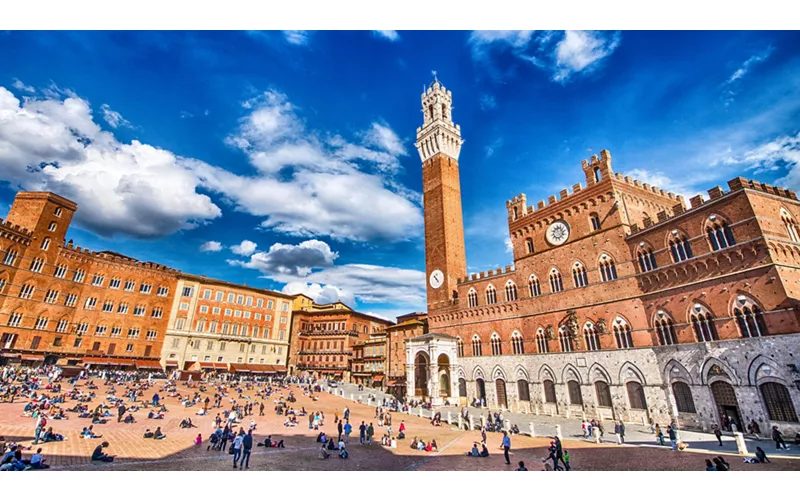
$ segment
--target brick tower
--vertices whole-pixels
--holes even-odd
[[[460,127],[452,122],[452,93],[435,80],[421,96],[424,119],[423,126],[418,128],[416,145],[422,161],[423,183],[428,310],[433,310],[449,304],[457,289],[457,279],[466,277],[466,262],[458,162],[458,158],[463,141],[460,134]]]

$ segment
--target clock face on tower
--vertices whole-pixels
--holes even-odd
[[[549,226],[546,232],[546,240],[552,245],[560,245],[566,242],[570,233],[569,225],[564,221],[556,221]]]
[[[444,283],[444,275],[442,271],[437,269],[430,273],[429,283],[432,288],[437,289],[441,287]]]

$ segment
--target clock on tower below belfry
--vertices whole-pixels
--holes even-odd
[[[436,78],[421,96],[423,123],[417,130],[417,139],[415,144],[422,162],[427,286],[428,311],[448,306],[455,295],[457,280],[466,276],[466,258],[465,254],[458,160],[462,143],[460,127],[452,122],[452,94]]]

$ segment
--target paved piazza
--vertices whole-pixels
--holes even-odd
[[[512,435],[512,466],[505,465],[500,447],[502,434],[488,433],[488,446],[491,456],[485,459],[469,458],[464,455],[481,436],[477,431],[458,431],[444,423],[441,427],[433,427],[428,419],[401,413],[392,413],[394,434],[401,421],[405,421],[407,438],[394,450],[374,443],[370,446],[359,446],[358,427],[362,421],[376,423],[374,407],[324,392],[318,393],[318,402],[306,396],[298,386],[291,386],[298,401],[290,407],[323,412],[326,420],[322,430],[335,435],[334,411],[350,407],[353,434],[347,442],[350,458],[342,461],[334,454],[327,461],[317,458],[319,444],[315,442],[316,432],[308,429],[307,418],[300,417],[298,427],[284,427],[284,416],[275,414],[273,401],[288,396],[289,389],[282,389],[273,393],[265,403],[265,415],[261,418],[255,408],[255,442],[262,441],[268,435],[285,440],[286,449],[254,447],[251,459],[251,470],[513,470],[519,460],[524,460],[529,470],[544,470],[543,460],[550,439]],[[48,425],[68,439],[61,442],[40,443],[44,455],[53,470],[232,470],[231,455],[206,449],[216,413],[231,405],[231,398],[223,399],[223,409],[210,409],[208,416],[196,416],[198,406],[185,408],[173,397],[167,397],[165,403],[168,410],[164,420],[148,420],[144,409],[134,413],[137,422],[132,424],[116,423],[116,417],[109,418],[108,423],[94,426],[103,439],[81,439],[78,434],[90,421],[69,411],[67,420],[49,420]],[[596,444],[565,437],[564,446],[570,453],[574,470],[703,470],[704,460],[712,456],[703,451],[679,452],[636,445]],[[27,446],[32,444],[35,422],[33,418],[22,416],[27,399],[23,398],[11,403],[0,404],[0,434],[9,442],[20,442]],[[771,464],[744,464],[738,455],[725,454],[733,470],[800,470],[800,458],[774,457]],[[92,463],[89,459],[93,449],[103,441],[109,441],[108,453],[117,457],[114,463]],[[426,441],[436,439],[440,452],[411,451],[409,444],[415,435]],[[146,429],[154,430],[158,424],[167,436],[163,441],[142,438]],[[261,401],[253,389],[241,392],[238,402]],[[190,417],[199,428],[182,429],[179,424],[184,417]],[[192,396],[196,390],[178,382],[178,394]],[[98,398],[88,404],[92,410],[104,395],[102,382],[98,381]],[[155,389],[148,389],[137,401],[151,400]],[[198,432],[203,434],[204,444],[197,447],[192,443]],[[385,429],[375,425],[375,434],[378,441]],[[768,454],[775,446],[767,441],[764,447]],[[67,401],[62,408],[74,407],[75,402]],[[86,381],[81,381],[76,388],[85,390]],[[244,418],[244,428],[249,427],[250,416]],[[165,381],[156,381],[156,388],[161,389]],[[31,451],[26,451],[23,458],[30,458]],[[207,393],[213,401],[213,390]],[[123,394],[118,385],[117,395]]]

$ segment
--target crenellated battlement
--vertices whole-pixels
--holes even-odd
[[[1,218],[0,219],[0,224],[3,229],[9,230],[18,233],[23,236],[30,237],[33,235],[33,232],[24,227],[22,227],[18,224],[15,224]]]
[[[728,182],[729,191],[725,192],[720,186],[716,186],[708,190],[709,202],[712,202],[726,195],[739,190],[750,189],[797,201],[798,199],[794,191],[758,182],[760,181],[751,180],[741,177],[736,177]],[[694,211],[703,207],[706,202],[703,194],[698,194],[690,199],[690,207],[685,209],[681,195],[675,198],[681,202],[673,206],[673,215],[670,216],[667,212],[663,211],[656,214],[657,220],[646,218],[643,222],[644,227],[640,228],[638,224],[631,224],[631,234],[633,235],[662,223],[667,222],[675,218]]]
[[[479,273],[471,273],[470,275],[457,279],[457,283],[460,285],[479,281],[490,278],[494,278],[514,273],[515,269],[513,265],[509,265],[504,268],[497,268],[493,270],[484,271]]]
[[[106,251],[97,252],[89,249],[74,245],[71,239],[63,248],[65,254],[70,258],[80,259],[88,257],[92,259],[100,260],[112,264],[131,266],[154,271],[175,273],[180,272],[173,268],[152,262],[145,262],[119,254],[113,253]]]
[[[672,192],[669,192],[656,186],[641,182],[641,181],[619,173],[614,173],[614,179],[636,188],[644,191],[649,194],[653,194],[664,197],[668,199],[683,202],[683,197]]]

